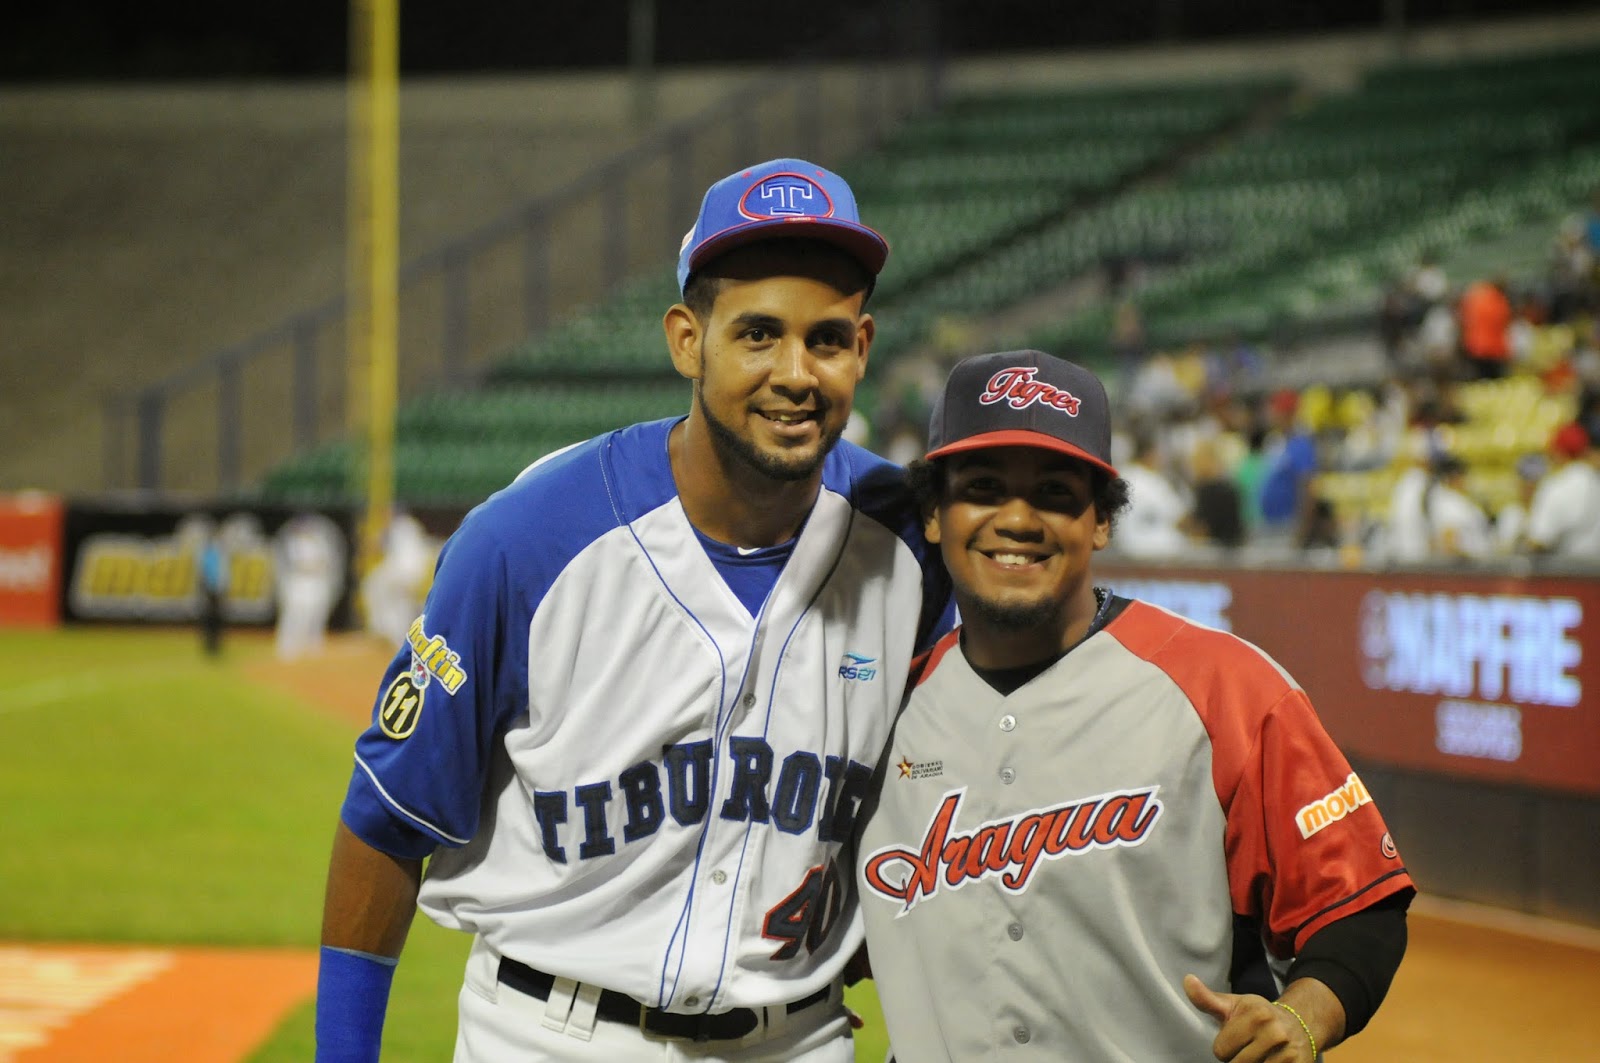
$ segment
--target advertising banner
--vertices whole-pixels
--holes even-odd
[[[74,503],[67,508],[64,521],[61,611],[66,620],[77,622],[186,623],[198,620],[202,606],[200,552],[213,536],[222,547],[226,571],[223,620],[230,625],[269,625],[275,622],[284,539],[291,525],[326,538],[334,563],[328,577],[337,589],[330,627],[347,627],[350,612],[352,520],[347,512],[315,512],[272,506],[128,506]]]
[[[1165,606],[1201,623],[1230,630],[1267,651],[1305,687],[1331,735],[1348,754],[1403,768],[1600,796],[1600,708],[1585,702],[1584,689],[1600,692],[1600,580],[1569,577],[1143,568],[1119,565],[1097,567],[1099,579],[1122,594]]]
[[[60,589],[62,577],[62,538],[63,504],[56,496],[39,493],[0,494],[0,626],[51,626],[60,621]]]

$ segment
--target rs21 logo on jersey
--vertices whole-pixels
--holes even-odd
[[[843,679],[864,682],[873,680],[878,672],[876,659],[852,653],[846,653],[841,660],[838,670],[839,677]]]

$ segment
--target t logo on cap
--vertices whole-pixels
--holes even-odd
[[[832,204],[823,190],[814,182],[798,174],[780,174],[765,180],[752,188],[740,205],[740,212],[750,219],[777,216],[828,216],[832,214]],[[752,206],[752,198],[758,201],[758,205]]]
[[[677,274],[681,294],[693,273],[715,257],[750,243],[777,238],[803,238],[832,244],[859,262],[872,278],[880,274],[890,250],[883,236],[860,222],[854,194],[843,178],[815,164],[795,158],[774,159],[739,171],[713,184],[706,192],[697,219],[681,245]]]

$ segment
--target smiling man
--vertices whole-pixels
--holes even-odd
[[[964,624],[917,661],[909,694],[862,815],[859,870],[870,954],[896,1058],[907,1063],[1007,1058],[1103,1063],[1215,1059],[1246,1063],[1303,1063],[1362,1028],[1379,1005],[1405,950],[1405,910],[1415,889],[1365,788],[1321,727],[1303,690],[1261,650],[1235,637],[1094,586],[1091,559],[1110,539],[1129,492],[1111,462],[1110,410],[1103,384],[1087,369],[1034,350],[974,356],[956,365],[933,409],[928,456],[911,467],[929,542],[937,545],[950,572]]]
[[[438,923],[475,934],[460,999],[456,1063],[574,1060],[852,1061],[854,1051],[840,981],[863,936],[846,846],[914,655],[950,627],[949,582],[924,537],[901,469],[841,439],[875,332],[865,304],[889,248],[859,217],[847,183],[811,162],[782,158],[734,173],[709,189],[678,260],[681,300],[663,315],[667,353],[692,390],[687,416],[622,428],[544,458],[471,513],[444,549],[426,605],[383,682],[370,728],[360,737],[328,876],[317,1014],[318,1063],[376,1061],[392,971],[417,904]]]

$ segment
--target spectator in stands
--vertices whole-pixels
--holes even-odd
[[[1427,248],[1419,256],[1417,265],[1408,278],[1407,287],[1414,300],[1424,308],[1445,301],[1449,288],[1448,275],[1439,261],[1437,251]]]
[[[1184,531],[1201,542],[1230,549],[1240,546],[1245,540],[1244,506],[1238,485],[1226,475],[1215,439],[1202,439],[1194,445],[1190,460],[1190,467],[1194,499],[1193,506],[1183,523]]]
[[[1261,486],[1267,471],[1266,445],[1268,433],[1268,427],[1259,415],[1253,412],[1244,428],[1245,451],[1233,468],[1233,480],[1237,484],[1243,503],[1243,513],[1247,532],[1261,526],[1262,520],[1260,505]]]
[[[1123,298],[1115,306],[1110,341],[1116,372],[1117,385],[1120,399],[1125,400],[1132,395],[1134,384],[1147,353],[1145,330],[1136,304],[1132,299]]]
[[[1575,213],[1564,220],[1557,235],[1548,273],[1550,286],[1550,319],[1552,323],[1563,324],[1592,309],[1597,254],[1588,241],[1585,219]]]
[[[1544,324],[1548,313],[1547,307],[1542,297],[1532,289],[1524,290],[1514,302],[1513,319],[1507,330],[1508,372],[1520,371],[1521,367],[1528,365],[1532,357],[1540,326]]]
[[[1462,352],[1464,356],[1468,377],[1472,379],[1497,379],[1507,375],[1510,356],[1508,331],[1513,319],[1513,312],[1504,277],[1497,277],[1491,280],[1480,280],[1469,286],[1463,294],[1458,307]]]
[[[1298,419],[1299,396],[1294,390],[1282,389],[1272,394],[1267,401],[1270,430],[1265,447],[1266,471],[1261,483],[1259,499],[1263,535],[1291,538],[1297,545],[1304,545],[1316,510],[1313,481],[1319,466],[1316,441],[1312,431]]]
[[[1148,420],[1163,419],[1184,408],[1192,401],[1193,395],[1185,387],[1179,359],[1165,352],[1157,352],[1146,358],[1134,376],[1128,398],[1124,404],[1131,415]]]
[[[1600,560],[1600,477],[1595,446],[1589,432],[1576,421],[1556,430],[1549,447],[1551,467],[1536,489],[1531,500],[1523,549],[1527,554],[1572,559]]]
[[[1190,510],[1190,503],[1167,476],[1163,468],[1163,456],[1156,435],[1147,431],[1139,431],[1133,435],[1132,460],[1120,469],[1129,489],[1129,505],[1118,522],[1116,545],[1121,552],[1136,558],[1169,558],[1182,552],[1187,540],[1181,528]]]
[[[1441,302],[1432,306],[1425,311],[1415,335],[1416,362],[1431,372],[1448,371],[1453,373],[1457,367],[1461,331],[1456,312],[1448,303]]]
[[[1405,342],[1414,330],[1413,312],[1414,308],[1403,285],[1398,283],[1387,285],[1383,292],[1378,318],[1378,332],[1387,363],[1392,367],[1401,363]]]
[[[1407,338],[1417,333],[1430,312],[1445,305],[1449,287],[1448,277],[1433,250],[1424,250],[1413,269],[1385,292],[1380,314],[1380,333],[1390,366],[1399,364],[1403,356]],[[1447,309],[1445,318],[1451,317]]]
[[[1408,437],[1398,459],[1401,470],[1391,490],[1384,527],[1384,556],[1391,564],[1415,564],[1426,560],[1430,553],[1430,533],[1425,507],[1425,499],[1432,480],[1427,432],[1419,430]]]
[[[1488,516],[1480,504],[1468,494],[1466,480],[1469,466],[1457,456],[1446,452],[1436,456],[1432,463],[1432,482],[1425,492],[1423,506],[1429,535],[1430,558],[1438,560],[1465,561],[1482,561],[1492,556],[1494,548],[1491,527]]]
[[[1596,188],[1592,194],[1591,208],[1585,219],[1585,235],[1588,246],[1595,260],[1600,263],[1600,188]]]
[[[1546,459],[1542,455],[1532,454],[1521,457],[1514,465],[1517,481],[1517,497],[1503,505],[1494,517],[1494,536],[1496,552],[1501,555],[1516,554],[1526,533],[1528,517],[1534,494],[1548,467]]]

